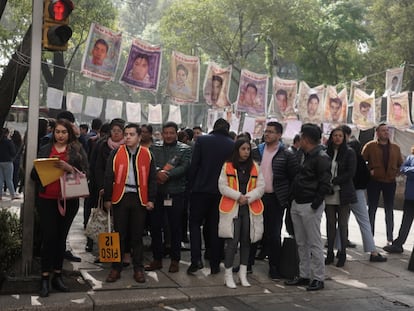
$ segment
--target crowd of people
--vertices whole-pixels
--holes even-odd
[[[386,216],[387,244],[383,249],[390,253],[401,253],[414,217],[412,193],[406,189],[403,222],[397,239],[393,239],[393,208],[397,175],[407,175],[407,189],[413,183],[414,159],[410,154],[404,162],[399,147],[390,141],[387,124],[381,123],[376,127],[376,138],[362,147],[348,126],[343,125],[333,129],[326,144],[321,144],[322,132],[318,125],[305,122],[290,147],[282,140],[283,128],[281,123],[273,121],[266,123],[261,143],[253,143],[249,133],[231,135],[229,122],[221,118],[215,121],[212,133],[203,134],[201,127],[181,129],[173,122],[165,122],[157,136],[151,124],[127,123],[118,117],[107,124],[98,119],[93,120],[91,129],[85,124],[76,127],[74,116],[65,110],[52,122],[48,122],[39,138],[38,158],[59,157],[58,167],[69,173],[77,169],[86,173],[89,179],[90,195],[84,202],[84,226],[101,196],[106,210],[112,212],[115,231],[120,234],[121,262],[113,263],[105,282],[115,282],[120,279],[123,268],[131,264],[133,268],[133,279],[140,284],[146,282],[145,271],[161,270],[167,254],[170,259],[168,273],[177,273],[180,269],[181,250],[182,242],[190,242],[191,262],[186,271],[189,276],[204,268],[204,260],[208,259],[211,275],[220,273],[220,263],[224,261],[224,284],[229,288],[237,288],[233,273],[238,272],[241,286],[250,286],[247,276],[253,272],[255,259],[268,258],[268,277],[273,280],[285,278],[281,267],[283,226],[284,222],[288,234],[296,239],[299,259],[298,274],[284,281],[286,285],[303,285],[310,291],[324,289],[325,266],[336,262],[337,268],[346,265],[346,248],[352,246],[348,238],[348,223],[350,212],[354,214],[361,231],[364,251],[370,254],[370,262],[383,262],[388,259],[378,252],[373,239],[375,217],[379,196],[382,191]],[[31,174],[37,185],[36,209],[39,216],[41,241],[41,269],[42,279],[40,297],[49,296],[49,283],[54,289],[65,292],[69,290],[62,278],[62,263],[67,253],[66,240],[70,227],[79,208],[79,198],[68,199],[66,213],[59,213],[60,188],[58,180],[44,187],[34,169]],[[152,262],[144,263],[143,237],[148,230],[151,236]],[[326,218],[327,251],[325,256],[320,223],[325,212]],[[94,248],[94,241],[87,238],[85,250],[91,252]],[[6,183],[13,196],[13,184]],[[7,161],[11,161],[16,151],[10,147],[13,151]],[[234,261],[239,247],[239,262]],[[48,276],[54,273],[50,283]],[[51,125],[47,134],[47,125]]]

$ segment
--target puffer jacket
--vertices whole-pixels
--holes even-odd
[[[293,183],[293,198],[298,204],[311,203],[312,208],[318,208],[322,203],[326,195],[330,193],[331,189],[331,159],[326,153],[321,145],[318,145],[308,153],[305,153],[305,159]]]

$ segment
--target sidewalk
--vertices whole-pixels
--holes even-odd
[[[325,289],[317,292],[306,292],[303,287],[285,287],[283,281],[275,282],[268,278],[268,261],[256,261],[253,271],[248,277],[253,287],[245,288],[238,286],[237,290],[228,289],[223,284],[223,271],[217,275],[209,275],[209,269],[205,268],[197,272],[195,276],[187,276],[186,270],[190,263],[190,251],[183,251],[180,266],[180,272],[174,274],[168,273],[169,259],[164,259],[164,269],[146,273],[147,283],[139,284],[134,281],[132,266],[123,270],[121,279],[114,283],[106,283],[105,279],[110,269],[110,264],[94,264],[95,255],[85,252],[85,237],[83,233],[83,211],[81,207],[70,231],[69,240],[73,253],[81,257],[83,262],[78,263],[65,261],[63,268],[69,272],[80,272],[80,276],[76,280],[83,288],[90,287],[88,291],[73,291],[69,293],[52,292],[48,298],[38,298],[36,290],[31,294],[0,295],[0,310],[111,310],[134,310],[155,307],[159,307],[206,298],[224,297],[228,296],[259,297],[257,301],[259,310],[260,300],[268,300],[283,305],[282,310],[288,310],[287,306],[300,306],[302,302],[308,306],[324,303],[335,307],[327,310],[338,309],[335,305],[340,304],[348,310],[352,310],[352,299],[363,299],[379,301],[386,306],[391,305],[395,306],[414,307],[414,273],[407,270],[408,263],[414,240],[413,234],[409,237],[403,254],[386,255],[389,260],[385,263],[369,263],[369,254],[363,253],[362,242],[358,226],[351,213],[349,227],[349,239],[358,245],[356,249],[348,249],[346,267],[338,268],[333,265],[327,266]],[[376,232],[375,241],[381,252],[386,242],[384,216],[383,209],[379,208],[377,214]],[[395,211],[395,228],[394,235],[397,236],[403,211]],[[11,201],[13,211],[18,212],[21,200]],[[146,263],[151,260],[151,252],[145,252]],[[325,219],[321,224],[322,232],[325,238]],[[149,244],[149,238],[144,241]]]

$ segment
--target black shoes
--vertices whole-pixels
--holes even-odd
[[[81,258],[73,255],[71,251],[70,250],[66,250],[64,254],[64,259],[65,259],[69,261],[76,262],[81,262]]]
[[[41,284],[41,288],[39,294],[40,297],[48,297],[49,295],[49,277],[42,277]]]
[[[338,254],[338,261],[336,265],[336,267],[343,267],[345,263],[346,259],[346,253],[341,253],[343,252],[339,253]]]
[[[202,262],[200,261],[196,263],[191,263],[191,264],[187,270],[187,274],[190,275],[194,275],[192,274],[198,271],[198,270],[203,268],[204,267]]]
[[[356,248],[356,244],[352,242],[349,240],[347,240],[347,246],[345,247],[350,248]]]
[[[55,273],[51,281],[52,288],[61,292],[68,292],[70,291],[68,287],[64,284],[61,274],[56,275]]]
[[[309,291],[315,291],[320,290],[324,288],[324,282],[322,281],[316,280],[312,280],[310,284],[307,286],[306,290]]]
[[[383,256],[379,253],[376,254],[378,255],[375,255],[371,254],[370,257],[370,262],[386,262],[387,260],[387,258]]]
[[[334,262],[334,254],[333,252],[329,252],[328,251],[327,256],[325,259],[325,265],[329,265]]]
[[[220,273],[220,267],[218,266],[211,266],[210,269],[211,270],[210,274],[212,275]]]
[[[398,246],[394,244],[390,245],[388,245],[383,247],[384,250],[389,253],[403,253],[404,250],[403,250],[402,246]]]
[[[295,279],[290,280],[286,280],[284,283],[285,285],[290,286],[302,286],[309,285],[310,281],[310,279],[306,278],[298,277],[293,278]]]

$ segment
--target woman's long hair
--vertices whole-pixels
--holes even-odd
[[[333,134],[338,131],[342,132],[344,137],[343,141],[339,147],[338,148],[337,160],[338,159],[345,153],[348,147],[347,146],[346,135],[342,127],[337,127],[331,131],[329,138],[327,142],[327,154],[333,159],[335,147],[333,141]]]
[[[244,138],[239,138],[241,139],[237,139],[234,145],[233,153],[232,154],[229,162],[231,162],[236,170],[240,167],[240,157],[239,150],[242,145],[247,143],[250,147],[250,153],[248,158],[246,161],[248,171],[250,172],[251,169],[253,164],[253,161],[251,149],[251,145],[250,141]]]
[[[67,150],[69,156],[71,148],[72,149],[76,151],[77,156],[81,157],[80,154],[80,150],[82,147],[78,140],[78,139],[75,134],[71,123],[68,121],[64,119],[60,119],[56,121],[56,125],[53,131],[52,140],[53,144],[56,143],[55,134],[55,130],[58,125],[61,125],[65,127],[68,132],[68,140],[67,144],[68,144]]]

